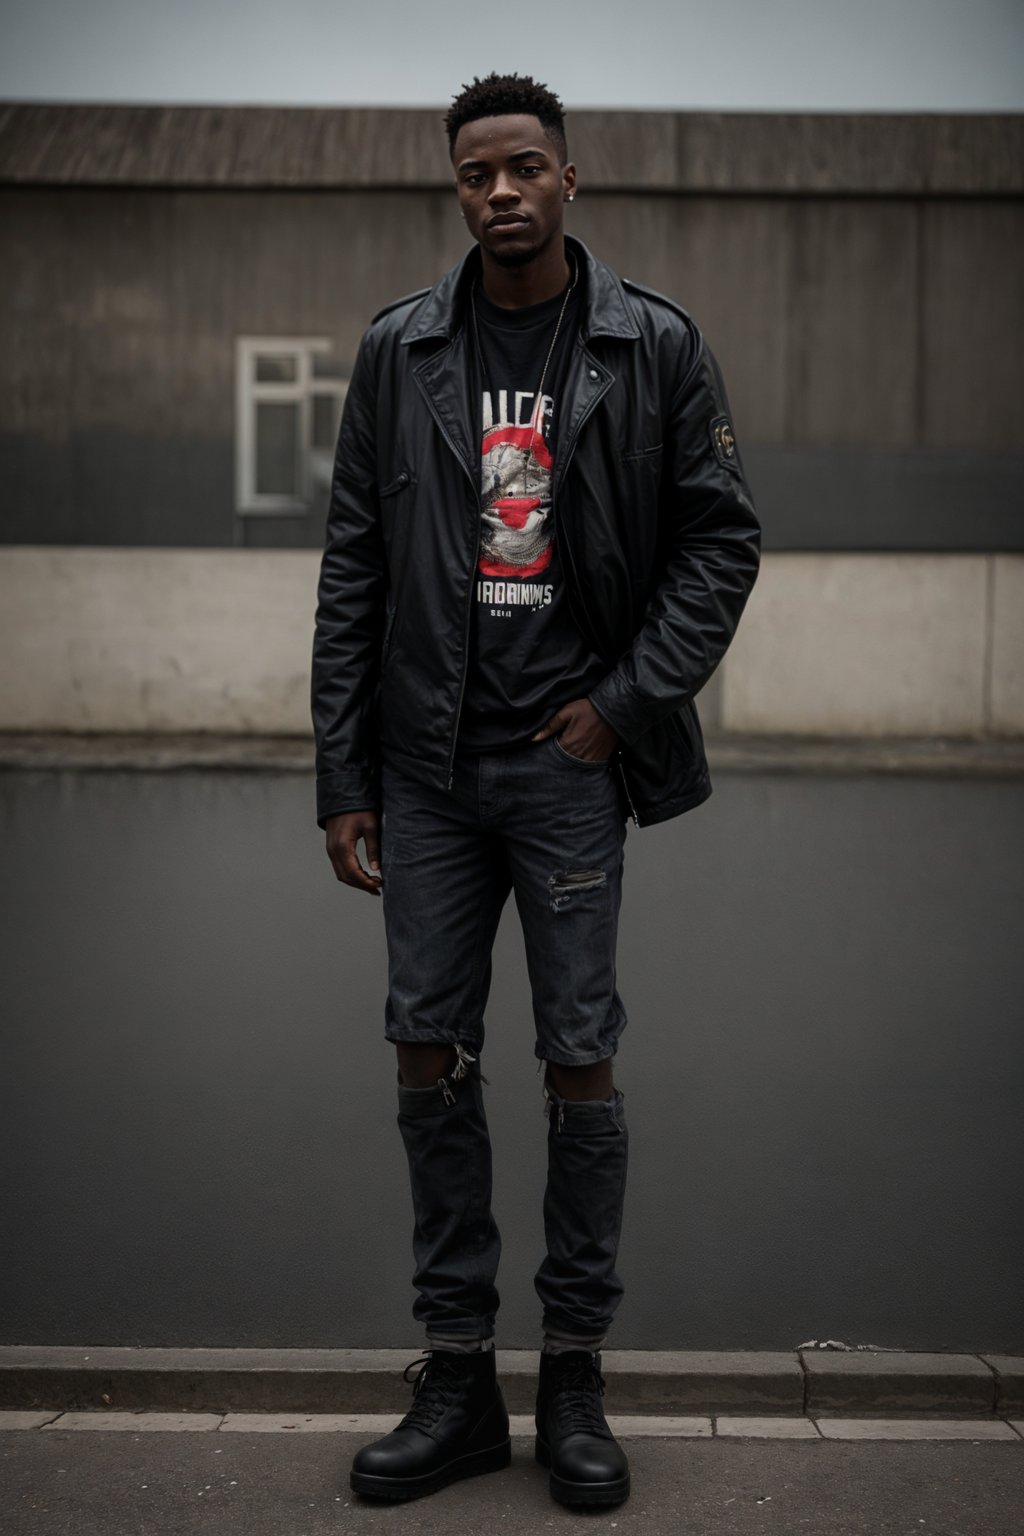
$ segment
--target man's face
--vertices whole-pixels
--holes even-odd
[[[537,118],[523,113],[478,119],[462,126],[456,138],[453,154],[457,195],[469,230],[487,255],[500,265],[511,267],[527,264],[563,235],[563,205],[575,186],[575,167],[559,165],[556,150]]]

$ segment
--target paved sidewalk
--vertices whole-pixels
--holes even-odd
[[[90,1414],[93,1428],[82,1431],[57,1427],[0,1431],[0,1529],[18,1536],[228,1536],[322,1536],[367,1536],[400,1531],[423,1536],[532,1536],[542,1532],[603,1529],[639,1536],[913,1536],[1019,1536],[1024,1499],[1024,1440],[1010,1429],[1011,1439],[998,1444],[986,1438],[857,1442],[821,1438],[765,1439],[717,1434],[629,1437],[634,1491],[628,1503],[602,1514],[578,1515],[552,1503],[528,1435],[514,1438],[511,1468],[403,1506],[380,1506],[354,1498],[347,1486],[348,1464],[367,1433],[308,1432],[223,1424],[199,1431],[98,1431],[105,1414]],[[953,1429],[950,1421],[932,1421],[937,1433]]]
[[[941,1415],[923,1417],[737,1415],[693,1416],[609,1413],[609,1424],[618,1437],[688,1439],[721,1437],[795,1440],[949,1440],[994,1441],[1024,1444],[1024,1420],[1010,1420],[992,1416],[956,1419]],[[384,1434],[396,1423],[396,1414],[326,1414],[225,1412],[0,1410],[0,1434],[17,1431],[99,1433],[193,1433],[354,1434],[368,1440]],[[530,1439],[534,1433],[533,1414],[510,1414],[511,1436]]]

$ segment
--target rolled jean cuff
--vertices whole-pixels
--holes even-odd
[[[493,1333],[486,1336],[470,1338],[445,1334],[427,1329],[426,1334],[428,1348],[436,1348],[461,1353],[489,1352],[495,1348],[495,1342]]]
[[[556,1329],[545,1328],[543,1332],[542,1351],[549,1354],[558,1354],[574,1351],[585,1351],[591,1354],[596,1354],[601,1350],[608,1335],[604,1332],[590,1336],[575,1336]]]

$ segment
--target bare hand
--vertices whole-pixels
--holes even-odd
[[[381,891],[379,818],[376,810],[364,809],[329,817],[326,823],[326,843],[327,853],[338,880],[360,890],[379,896]],[[369,872],[360,865],[357,849],[359,839],[363,840]]]
[[[571,756],[584,761],[607,761],[617,747],[619,739],[615,731],[585,697],[571,702],[560,708],[532,739],[537,742],[557,735],[561,747]]]

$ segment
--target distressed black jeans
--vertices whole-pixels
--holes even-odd
[[[625,822],[612,763],[586,763],[568,756],[555,737],[510,752],[457,756],[451,791],[425,786],[384,765],[381,838],[384,913],[390,971],[385,1034],[393,1042],[461,1043],[476,1057],[484,1044],[484,1014],[491,978],[491,953],[501,911],[513,891],[522,926],[530,981],[537,1058],[573,1067],[613,1057],[627,1018],[616,988],[615,956],[622,881]]]
[[[611,764],[574,760],[554,738],[516,750],[458,757],[451,792],[430,788],[384,765],[381,849],[389,976],[385,1034],[390,1041],[457,1046],[460,1065],[432,1089],[399,1088],[399,1122],[409,1161],[414,1204],[415,1314],[433,1334],[466,1340],[491,1336],[498,1300],[494,1283],[501,1246],[490,1209],[491,1157],[478,1068],[465,1069],[465,1058],[480,1056],[495,934],[504,903],[513,891],[525,940],[537,1058],[567,1066],[592,1064],[614,1055],[627,1018],[616,988],[615,958],[626,824]],[[536,1277],[546,1328],[576,1337],[603,1334],[622,1294],[615,1265],[623,1202],[627,1140],[621,1093],[604,1104],[570,1104],[549,1091],[549,1160],[545,1215],[548,1254]]]

